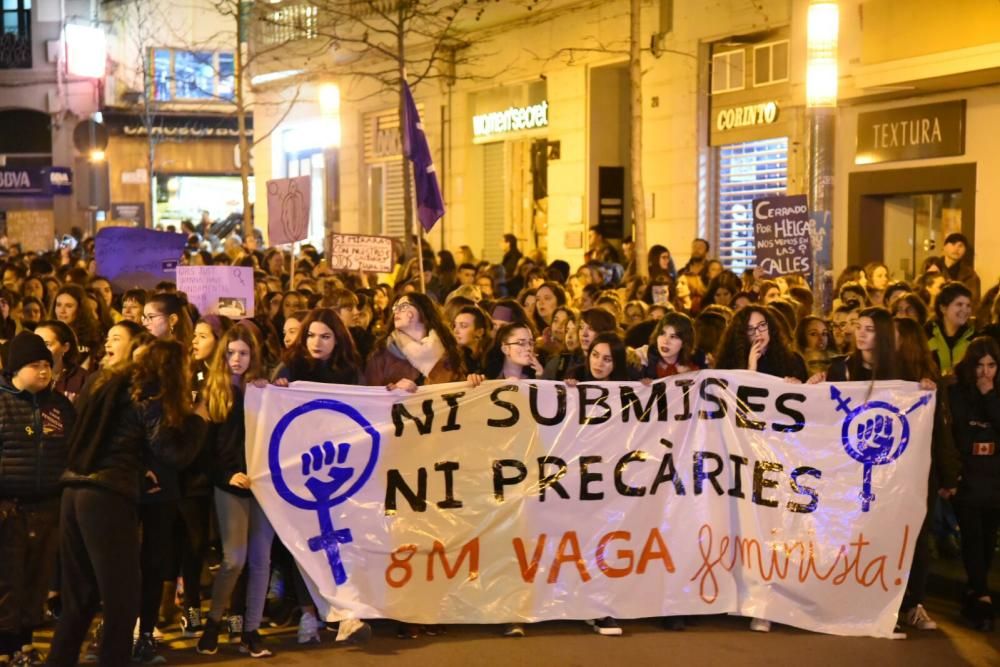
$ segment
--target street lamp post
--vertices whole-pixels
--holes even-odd
[[[809,124],[808,147],[809,190],[808,194],[810,209],[813,214],[812,245],[813,255],[813,288],[816,293],[815,308],[818,313],[828,311],[832,304],[832,224],[835,130],[838,78],[837,47],[839,31],[839,7],[836,0],[812,0],[808,8],[807,23],[807,55],[806,94]]]

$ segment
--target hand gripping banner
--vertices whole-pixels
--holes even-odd
[[[247,456],[253,491],[282,540],[296,558],[326,619],[385,617],[415,623],[491,623],[729,613],[757,617],[829,634],[891,636],[926,506],[934,396],[909,382],[798,385],[750,372],[701,371],[643,385],[636,383],[487,382],[477,389],[462,383],[424,387],[413,394],[366,387],[296,383],[288,388],[249,389],[246,396]]]

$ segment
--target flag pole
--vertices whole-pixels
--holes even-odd
[[[411,174],[414,174],[414,187],[411,193],[411,205],[413,209],[413,219],[416,225],[417,232],[416,249],[418,263],[420,286],[420,292],[426,294],[426,285],[424,269],[423,252],[423,226],[419,219],[418,210],[418,205],[416,199],[416,193],[415,170],[411,168]]]

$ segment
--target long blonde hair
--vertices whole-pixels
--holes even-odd
[[[218,423],[225,421],[233,408],[234,396],[232,381],[232,373],[228,365],[228,345],[232,342],[244,342],[250,350],[250,364],[243,378],[244,383],[263,377],[261,358],[261,345],[255,332],[241,324],[237,324],[224,333],[214,350],[204,391],[207,411],[211,421]]]

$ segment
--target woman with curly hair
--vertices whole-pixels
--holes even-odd
[[[779,323],[777,314],[769,308],[757,305],[749,305],[736,312],[723,337],[716,355],[716,369],[737,369],[754,371],[796,382],[805,382],[808,378],[805,362],[793,348],[784,333],[784,327]]]
[[[82,367],[92,368],[99,355],[99,349],[104,336],[101,326],[96,317],[87,304],[87,295],[83,288],[74,284],[66,284],[58,290],[54,299],[50,318],[63,322],[71,328],[76,336]]]

